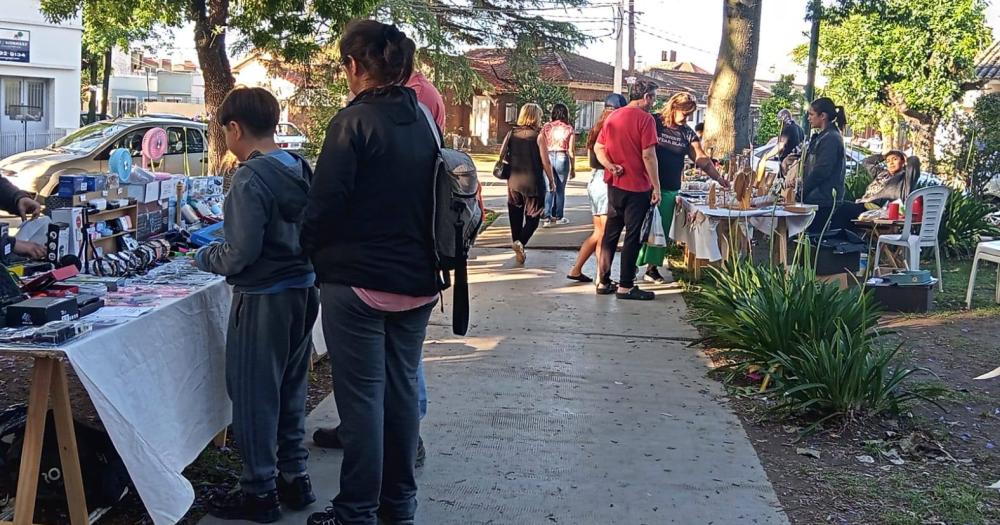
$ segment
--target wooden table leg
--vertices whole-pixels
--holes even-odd
[[[774,238],[778,243],[779,263],[786,268],[788,267],[788,233],[786,220],[779,218],[777,220],[776,232],[774,234]]]
[[[86,505],[81,471],[64,365],[58,359],[50,357],[36,357],[34,363],[25,433],[16,495],[13,525],[32,525],[36,501],[41,457],[50,393],[53,398],[53,410],[70,517],[72,525],[87,525],[89,521]]]
[[[76,439],[68,388],[68,384],[65,366],[62,361],[55,360],[52,375],[52,404],[62,469],[70,518],[72,525],[86,525],[89,520],[82,476],[78,445]]]
[[[50,358],[36,358],[34,362],[23,446],[21,455],[13,523],[17,525],[31,525],[33,521],[37,492],[45,424],[54,360]]]

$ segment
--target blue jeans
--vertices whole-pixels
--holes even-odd
[[[417,372],[418,394],[419,417],[421,420],[426,416],[427,412],[428,400],[426,384],[424,373],[423,359],[421,355],[421,360],[418,366]]]
[[[570,171],[569,156],[567,152],[550,152],[549,157],[555,177],[556,189],[550,188],[546,177],[546,192],[544,213],[543,217],[558,219],[564,218],[565,199],[565,191]]]

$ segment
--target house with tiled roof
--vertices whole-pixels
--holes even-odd
[[[976,76],[985,83],[982,92],[987,93],[1000,92],[1000,40],[997,40],[978,57],[976,64]]]
[[[469,101],[457,101],[448,96],[448,130],[470,138],[482,145],[496,144],[501,141],[516,120],[518,110],[515,93],[514,76],[509,68],[511,49],[476,49],[465,54],[470,65],[490,86],[489,92],[479,92]],[[536,56],[536,62],[541,78],[549,82],[566,87],[571,91],[579,109],[575,123],[578,130],[589,130],[603,110],[603,100],[613,91],[614,66],[569,52],[544,52]],[[660,86],[658,96],[666,98],[679,91],[692,92],[699,102],[699,110],[692,117],[691,125],[704,121],[709,89],[714,75],[692,64],[669,62],[666,66],[650,68],[638,77],[655,82]],[[761,101],[769,96],[771,92],[756,84],[751,107],[758,107]]]

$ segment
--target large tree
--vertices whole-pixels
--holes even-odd
[[[891,130],[899,117],[906,122],[912,133],[914,150],[933,171],[935,163],[935,136],[939,123],[965,91],[976,87],[973,68],[976,55],[990,40],[990,32],[985,21],[985,2],[981,0],[886,0],[875,5],[849,6],[825,23],[821,37],[819,56],[823,71],[828,80],[824,93],[847,108],[849,120],[856,127],[863,126]]]
[[[750,106],[754,85],[760,36],[761,0],[723,0],[723,29],[715,76],[709,91],[706,125],[706,143],[716,157],[731,157],[749,147],[751,139],[752,125]]]
[[[233,28],[242,39],[233,46],[238,51],[259,51],[286,62],[306,62],[337,39],[343,26],[353,18],[374,16],[414,28],[418,42],[432,53],[444,54],[460,44],[478,44],[509,39],[513,42],[526,33],[557,44],[565,40],[578,41],[579,32],[569,23],[551,21],[541,16],[527,14],[532,8],[553,9],[553,4],[571,6],[585,4],[588,0],[556,0],[552,2],[537,0],[477,0],[469,4],[447,0],[429,0],[417,2],[406,0],[132,0],[42,0],[43,10],[56,19],[72,18],[90,3],[133,15],[138,19],[153,18],[169,26],[192,21],[195,29],[194,42],[205,81],[205,108],[211,115],[234,84],[227,47],[227,32]],[[220,171],[225,150],[221,127],[212,119],[209,126],[209,161],[211,170]]]

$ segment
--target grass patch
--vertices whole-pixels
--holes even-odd
[[[824,481],[845,497],[877,503],[879,510],[878,523],[889,525],[921,525],[929,523],[941,523],[971,525],[984,525],[1000,521],[1000,509],[997,505],[996,496],[982,487],[983,482],[964,472],[954,470],[930,477],[914,477],[914,473],[898,472],[883,479],[852,473],[828,473],[823,476]]]
[[[498,154],[488,153],[474,153],[469,155],[473,160],[478,171],[491,173],[495,164],[498,159]],[[589,174],[591,170],[589,163],[589,158],[585,155],[579,155],[575,157],[575,165],[577,176],[577,180],[586,180],[581,178],[584,173]]]
[[[499,216],[498,212],[491,210],[487,210],[483,219],[483,224],[480,230],[480,234],[481,233],[491,226],[496,220]]]
[[[942,275],[945,286],[944,292],[936,291],[935,300],[936,310],[959,310],[964,308],[967,289],[971,272],[972,259],[947,259],[941,262],[943,266]],[[974,287],[973,300],[973,308],[997,306],[994,301],[997,278],[997,265],[989,262],[980,262]],[[922,268],[933,271],[933,262],[922,262]]]

